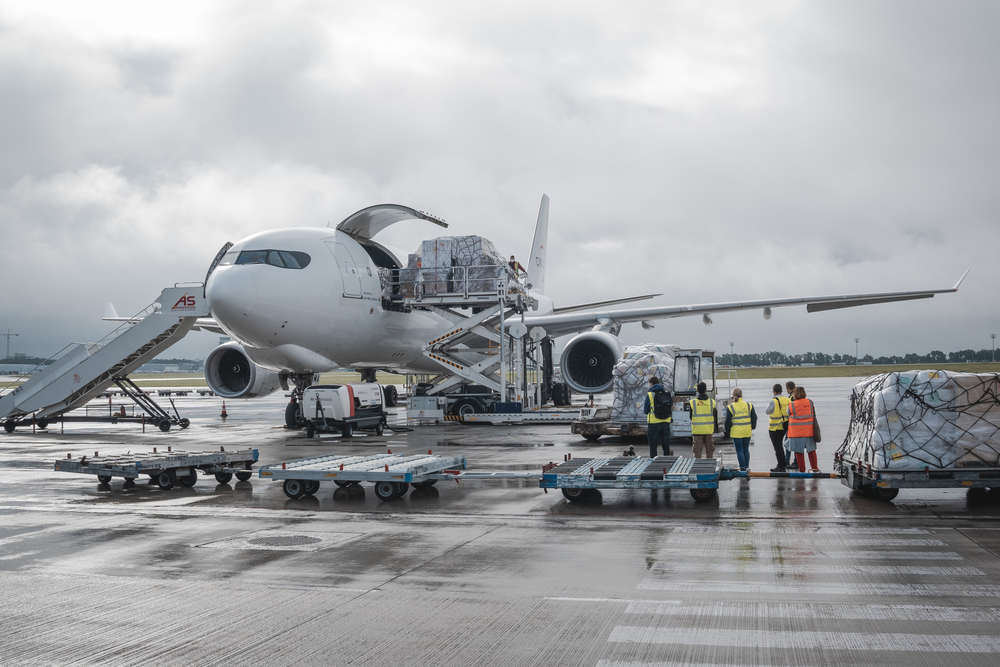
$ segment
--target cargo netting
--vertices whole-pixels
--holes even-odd
[[[877,469],[922,470],[926,468],[1000,467],[1000,399],[998,395],[999,374],[977,374],[942,371],[910,371],[889,373],[870,377],[855,385],[851,398],[851,422],[845,439],[837,451],[846,459],[868,464]]]
[[[671,391],[673,386],[674,360],[680,348],[675,345],[644,344],[627,348],[622,358],[613,369],[613,404],[610,419],[624,421],[647,421],[643,409],[648,387],[649,377],[658,376],[664,387]]]
[[[478,236],[454,236],[425,240],[415,252],[409,255],[407,268],[400,270],[400,287],[403,294],[410,297],[415,296],[418,291],[422,291],[422,295],[433,295],[459,293],[465,291],[481,293],[496,292],[499,282],[509,278],[508,263],[489,240]]]

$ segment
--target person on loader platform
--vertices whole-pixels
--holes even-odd
[[[727,406],[725,428],[725,434],[733,439],[741,472],[749,469],[749,445],[753,430],[757,423],[757,417],[754,406],[742,398],[743,394],[741,389],[736,387],[732,394],[734,401]]]
[[[786,442],[789,449],[794,452],[800,472],[805,472],[805,453],[808,453],[811,472],[819,472],[816,451],[819,434],[818,422],[816,418],[815,406],[811,400],[806,398],[806,393],[803,387],[796,387],[793,392],[794,399],[789,407],[789,423]]]
[[[782,388],[781,384],[775,384],[772,389],[774,395],[765,412],[769,415],[769,436],[776,456],[777,466],[770,472],[785,472],[787,468],[787,455],[784,442],[788,424],[788,413],[790,400],[782,395]]]
[[[692,427],[692,450],[694,458],[702,458],[703,450],[707,458],[714,458],[714,444],[713,435],[715,431],[717,422],[716,411],[716,402],[707,395],[707,386],[705,382],[700,382],[697,386],[697,397],[689,401]]]
[[[663,387],[658,377],[654,376],[649,379],[649,391],[644,402],[644,412],[647,416],[647,436],[650,452],[650,458],[655,458],[658,453],[658,446],[662,446],[663,455],[673,454],[670,448],[672,412],[672,395]]]

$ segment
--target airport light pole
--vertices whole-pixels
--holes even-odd
[[[991,361],[995,363],[995,345],[996,333],[991,333],[992,344],[992,348]]]
[[[9,349],[10,343],[10,338],[13,337],[19,336],[19,334],[12,334],[9,329],[4,333],[0,334],[1,335],[6,337],[6,355],[5,359],[10,359],[10,353]]]
[[[859,338],[855,337],[854,341],[856,345],[856,350],[855,365],[859,365],[860,364],[859,357]]]
[[[733,353],[734,342],[730,342],[731,351],[730,360],[730,364],[731,366],[735,366],[734,354]]]

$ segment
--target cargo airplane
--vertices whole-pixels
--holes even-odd
[[[375,370],[422,374],[442,373],[442,367],[423,353],[422,347],[449,326],[448,321],[426,310],[402,308],[385,299],[380,275],[407,267],[406,254],[372,239],[385,228],[405,220],[424,220],[447,228],[443,220],[403,205],[377,205],[356,212],[334,228],[295,228],[264,231],[223,247],[209,270],[205,285],[212,317],[198,320],[198,328],[228,334],[233,340],[218,347],[207,357],[205,373],[210,388],[223,398],[257,397],[281,388],[299,395],[313,380],[315,374],[341,367],[356,368],[373,379]],[[530,295],[537,300],[537,309],[523,313],[527,327],[541,326],[550,340],[572,334],[561,355],[562,377],[575,392],[596,393],[611,389],[613,367],[626,349],[618,335],[623,324],[640,322],[649,329],[657,319],[699,316],[709,325],[711,314],[758,308],[768,320],[773,308],[802,305],[810,312],[933,297],[937,294],[957,291],[965,275],[951,289],[803,297],[684,305],[620,308],[620,304],[649,299],[657,294],[557,308],[545,293],[546,253],[549,199],[543,195],[526,270]],[[286,423],[296,425],[295,412],[286,412]]]

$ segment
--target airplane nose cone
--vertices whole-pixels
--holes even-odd
[[[227,326],[237,326],[239,322],[246,320],[251,314],[256,305],[258,289],[253,272],[242,266],[227,266],[214,270],[207,287],[207,294],[211,310],[216,319]]]

